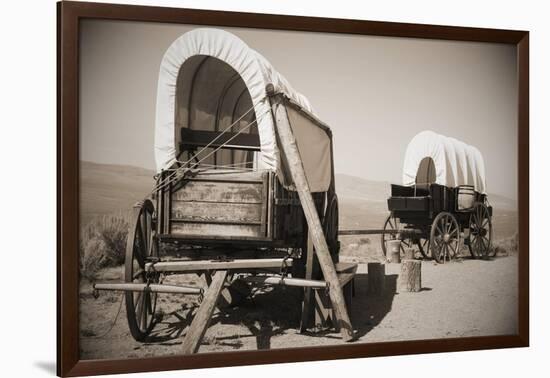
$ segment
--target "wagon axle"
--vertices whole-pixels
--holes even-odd
[[[177,294],[203,295],[203,290],[202,288],[187,286],[182,286],[159,284],[133,283],[98,283],[93,285],[94,292],[102,290],[107,291],[139,292],[146,293],[144,292],[154,293]]]
[[[475,228],[471,231],[471,235],[479,236],[483,237],[487,236],[488,232],[488,230],[484,228]]]

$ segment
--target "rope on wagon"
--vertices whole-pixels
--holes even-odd
[[[254,104],[247,110],[235,121],[227,127],[215,138],[211,141],[205,146],[186,161],[180,163],[184,164],[180,167],[179,167],[171,174],[162,181],[170,180],[175,175],[182,169],[186,169],[185,166],[187,164],[197,157],[201,153],[212,145],[216,141],[225,133],[231,129],[237,124],[256,107],[259,103],[263,102],[268,98],[265,96],[256,103]],[[159,188],[155,188],[148,194],[152,194],[152,193]],[[159,185],[163,184],[161,182]]]
[[[255,120],[246,125],[232,136],[232,137],[227,140],[222,144],[213,150],[208,154],[202,158],[198,161],[192,164],[192,168],[193,167],[199,164],[207,158],[211,156],[215,153],[221,149],[238,136],[243,132],[250,128],[250,127],[258,122],[258,118],[255,119]],[[260,115],[260,119],[268,113],[270,113],[270,110],[267,111]],[[191,158],[188,162],[192,160]]]
[[[182,166],[175,170],[170,176],[157,186],[153,189],[151,193],[157,190],[159,190],[176,181],[180,178],[177,175],[178,172],[181,171],[185,172],[191,170],[198,165],[203,161],[215,153],[228,143],[237,137],[241,133],[258,121],[256,120],[253,121],[240,130],[232,137],[198,161],[194,163],[189,167]],[[190,163],[188,162],[194,158],[192,158],[183,164]],[[200,152],[194,155],[197,156]],[[209,142],[213,144],[213,141]],[[205,149],[203,148],[201,151]]]
[[[83,338],[88,339],[97,339],[102,338],[108,335],[114,328],[115,324],[116,324],[118,319],[121,312],[122,306],[124,299],[124,293],[121,293],[119,302],[119,306],[115,317],[107,331],[99,335],[89,336],[83,336]]]
[[[222,144],[216,148],[196,162],[192,163],[193,164],[189,167],[184,166],[188,164],[209,146],[213,143],[231,127],[227,128],[215,138],[206,146],[203,148],[192,157],[187,160],[182,166],[176,169],[164,180],[153,188],[149,194],[161,189],[174,182],[180,178],[176,174],[181,171],[185,172],[192,169],[197,166],[206,159],[221,149],[230,142],[253,125],[257,123],[259,119],[272,111],[268,110],[259,116],[260,117],[249,123],[242,128],[231,137]]]
[[[238,123],[254,109],[256,105],[252,105],[249,109],[244,112],[238,119],[222,131],[217,137],[212,140],[205,146],[191,157],[185,162],[179,162],[184,164],[180,167],[174,169],[172,174],[171,174],[162,181],[155,187],[153,189],[149,194],[151,194],[160,188],[158,187],[168,180],[170,180],[173,176],[177,174],[177,172],[185,168],[185,165],[189,163],[210,146],[217,140],[225,133],[231,129]],[[261,100],[262,102],[265,98]]]

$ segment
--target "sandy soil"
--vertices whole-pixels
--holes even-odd
[[[442,265],[427,261],[422,262],[422,291],[418,293],[396,293],[399,264],[386,264],[386,293],[378,298],[367,296],[367,265],[361,262],[356,279],[356,291],[351,312],[353,324],[358,334],[358,342],[367,342],[509,334],[516,333],[517,283],[517,256],[507,256],[488,261],[466,259]],[[216,312],[199,352],[228,351],[342,344],[339,334],[332,331],[319,329],[306,334],[298,334],[299,316],[298,294],[290,288],[280,287],[257,292],[253,298],[236,307]],[[81,359],[122,358],[179,354],[184,335],[197,305],[194,299],[171,295],[161,295],[158,302],[163,315],[147,342],[139,343],[133,340],[129,333],[123,304],[117,323],[104,337],[118,311],[121,295],[112,293],[102,293],[98,299],[93,299],[90,282],[83,282],[81,288]],[[122,278],[122,268],[112,268],[102,272],[100,279],[117,281]],[[201,283],[202,279],[195,276],[168,278],[177,283]]]
[[[494,237],[500,252],[511,253],[511,257],[500,257],[490,261],[476,261],[468,259],[443,265],[437,265],[430,261],[423,262],[422,273],[423,290],[418,293],[395,293],[399,266],[389,264],[386,268],[386,294],[378,298],[367,296],[367,262],[380,259],[381,255],[379,236],[342,237],[341,260],[359,263],[356,279],[356,293],[351,311],[352,322],[358,334],[358,342],[369,342],[505,334],[515,333],[517,301],[517,258],[513,256],[517,248],[517,205],[515,201],[491,194],[489,198],[495,209],[493,215]],[[183,338],[197,305],[196,298],[173,295],[161,295],[157,306],[162,312],[162,319],[155,327],[150,339],[144,343],[134,341],[128,330],[124,305],[113,329],[107,333],[120,306],[121,294],[103,293],[97,300],[92,297],[91,283],[84,279],[81,284],[80,309],[81,356],[85,359],[122,358],[179,354]],[[244,350],[324,345],[341,343],[339,334],[329,330],[319,329],[304,335],[298,333],[300,310],[299,296],[296,290],[279,287],[257,292],[253,298],[236,307],[216,312],[200,348],[200,352]],[[140,168],[81,162],[81,226],[96,216],[110,216],[126,212],[151,189],[153,172]],[[381,228],[388,214],[387,201],[390,184],[346,175],[337,175],[337,185],[340,207],[340,229]],[[106,269],[100,272],[97,281],[122,281],[122,271],[120,267]],[[174,276],[164,282],[199,284],[205,285],[201,278],[194,276]]]

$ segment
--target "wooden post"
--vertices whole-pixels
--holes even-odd
[[[280,147],[284,155],[301,203],[308,226],[308,232],[311,236],[317,258],[325,280],[329,286],[329,294],[341,334],[345,341],[351,341],[354,337],[352,325],[348,314],[342,289],[332,260],[319,217],[309,187],[295,137],[292,131],[282,95],[275,95],[273,85],[268,85],[266,91],[270,98],[278,136],[280,140]]]
[[[212,281],[206,292],[203,300],[198,310],[193,319],[185,337],[183,344],[183,354],[192,354],[197,352],[200,346],[201,341],[205,333],[208,326],[217,302],[224,285],[227,275],[227,270],[219,270],[214,273],[212,277]]]
[[[380,263],[368,263],[367,267],[368,269],[368,281],[367,294],[370,295],[378,296],[382,295],[385,289],[385,265]]]
[[[334,319],[336,318],[330,299],[323,290],[315,290],[315,300],[314,304],[315,312],[315,326],[320,325],[322,328],[332,326],[338,331],[340,331],[337,323]],[[356,266],[352,268],[352,271],[344,272],[339,272],[338,265],[336,266],[340,284],[341,284],[347,308],[351,308],[352,303],[354,279]]]
[[[405,248],[404,259],[405,260],[414,260],[415,256],[415,250],[412,248]]]
[[[393,240],[389,240],[387,243],[387,249],[389,256],[389,262],[394,263],[400,263],[401,261],[401,255],[400,257],[401,249],[401,240],[397,239]]]
[[[403,260],[401,267],[401,272],[399,276],[399,291],[404,292],[419,292],[421,289],[421,261],[415,260]]]

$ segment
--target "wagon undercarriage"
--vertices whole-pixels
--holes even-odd
[[[381,241],[382,251],[386,254],[388,241],[397,238],[403,240],[402,248],[416,246],[423,258],[432,258],[438,262],[444,262],[461,257],[461,250],[463,246],[467,246],[472,258],[485,258],[494,256],[494,251],[491,247],[492,237],[492,208],[488,203],[486,195],[476,192],[472,186],[462,185],[455,188],[450,188],[432,183],[425,189],[392,185],[392,194],[388,201],[388,206],[390,213],[384,225],[384,234]]]

